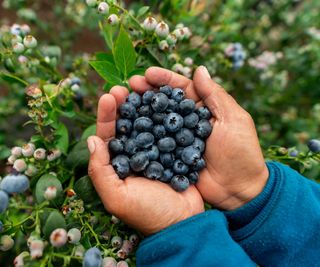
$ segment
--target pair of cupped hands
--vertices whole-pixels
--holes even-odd
[[[198,183],[189,187],[186,191],[179,193],[172,189],[170,185],[155,180],[151,180],[141,177],[129,177],[124,180],[119,179],[110,162],[110,157],[107,147],[108,141],[114,137],[118,106],[125,102],[129,92],[127,88],[120,86],[115,86],[100,98],[97,115],[97,134],[88,138],[88,146],[91,156],[89,166],[89,174],[96,189],[106,209],[126,223],[146,235],[151,235],[178,222],[200,213],[204,212],[204,201],[219,209],[226,210],[232,210],[240,207],[255,197],[263,190],[269,175],[261,150],[253,121],[251,117],[225,90],[212,80],[205,66],[199,66],[196,71],[192,80],[168,70],[156,67],[151,67],[145,72],[145,76],[133,76],[129,82],[132,89],[138,93],[165,85],[182,88],[185,92],[186,97],[194,100],[198,106],[204,105],[208,107],[214,116],[212,135],[207,139],[204,157],[206,161],[206,168],[201,171]]]

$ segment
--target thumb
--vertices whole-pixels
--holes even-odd
[[[194,74],[193,80],[196,92],[216,118],[217,120],[221,119],[225,115],[226,115],[228,110],[231,108],[230,105],[234,105],[236,103],[234,99],[219,85],[212,80],[208,71],[205,66],[199,66],[196,70]]]

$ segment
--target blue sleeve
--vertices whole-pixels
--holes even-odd
[[[142,267],[146,266],[151,267],[159,267],[201,266],[218,266],[231,267],[238,266],[247,267],[256,266],[238,244],[232,240],[228,232],[226,219],[222,212],[216,210],[212,210],[199,214],[176,224],[156,234],[145,239],[140,245],[137,252],[137,266]]]
[[[284,165],[273,162],[267,163],[269,171],[269,179],[263,191],[255,199],[236,210],[232,211],[224,212],[228,220],[231,235],[257,264],[264,266],[319,266],[320,258],[320,185],[304,177],[297,172]]]

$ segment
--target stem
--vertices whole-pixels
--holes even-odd
[[[144,28],[141,26],[139,21],[131,14],[125,9],[120,6],[116,4],[113,4],[114,7],[120,10],[127,15],[134,21],[138,24],[136,25],[139,25],[140,30],[144,31]]]

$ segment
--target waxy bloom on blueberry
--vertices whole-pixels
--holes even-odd
[[[19,174],[21,175],[8,175],[4,177],[1,181],[0,185],[0,189],[10,194],[15,193],[22,193],[26,191],[29,187],[30,185],[29,180],[25,175]]]
[[[27,48],[35,48],[37,45],[37,40],[32,35],[28,35],[24,37],[23,42],[24,46]]]
[[[156,19],[150,16],[146,18],[143,23],[143,28],[147,31],[152,32],[150,31],[154,31],[157,26],[157,22]]]
[[[98,6],[98,12],[101,14],[105,15],[109,13],[109,5],[105,2],[101,2]]]
[[[121,248],[123,241],[121,237],[119,236],[115,236],[111,239],[111,243],[112,247],[117,248]]]
[[[20,35],[21,33],[21,26],[18,24],[13,24],[10,28],[10,30],[11,34],[16,35]]]
[[[110,25],[114,26],[119,24],[119,18],[116,14],[112,14],[108,17],[107,21]]]
[[[0,237],[0,251],[7,251],[11,249],[14,245],[14,241],[11,237],[11,236],[8,235],[4,235]]]
[[[66,243],[68,239],[66,230],[62,228],[58,228],[53,231],[50,236],[50,241],[51,245],[58,248],[64,246]]]
[[[13,167],[16,171],[21,172],[25,171],[27,169],[27,165],[24,159],[18,159],[14,162]]]
[[[169,27],[165,22],[161,21],[161,22],[157,24],[155,31],[157,35],[161,38],[164,38],[168,36],[169,32]]]
[[[85,252],[84,258],[83,261],[83,267],[100,267],[102,264],[102,259],[101,252],[98,248],[94,247],[95,248],[91,248]]]
[[[9,200],[9,198],[6,192],[1,190],[0,191],[0,214],[4,212],[7,208]]]
[[[311,151],[315,153],[320,153],[320,140],[314,139],[313,139],[308,142],[308,146],[310,150]]]
[[[68,242],[72,244],[76,244],[80,241],[81,237],[81,233],[79,229],[75,228],[73,228],[69,230],[67,234],[68,240]]]

